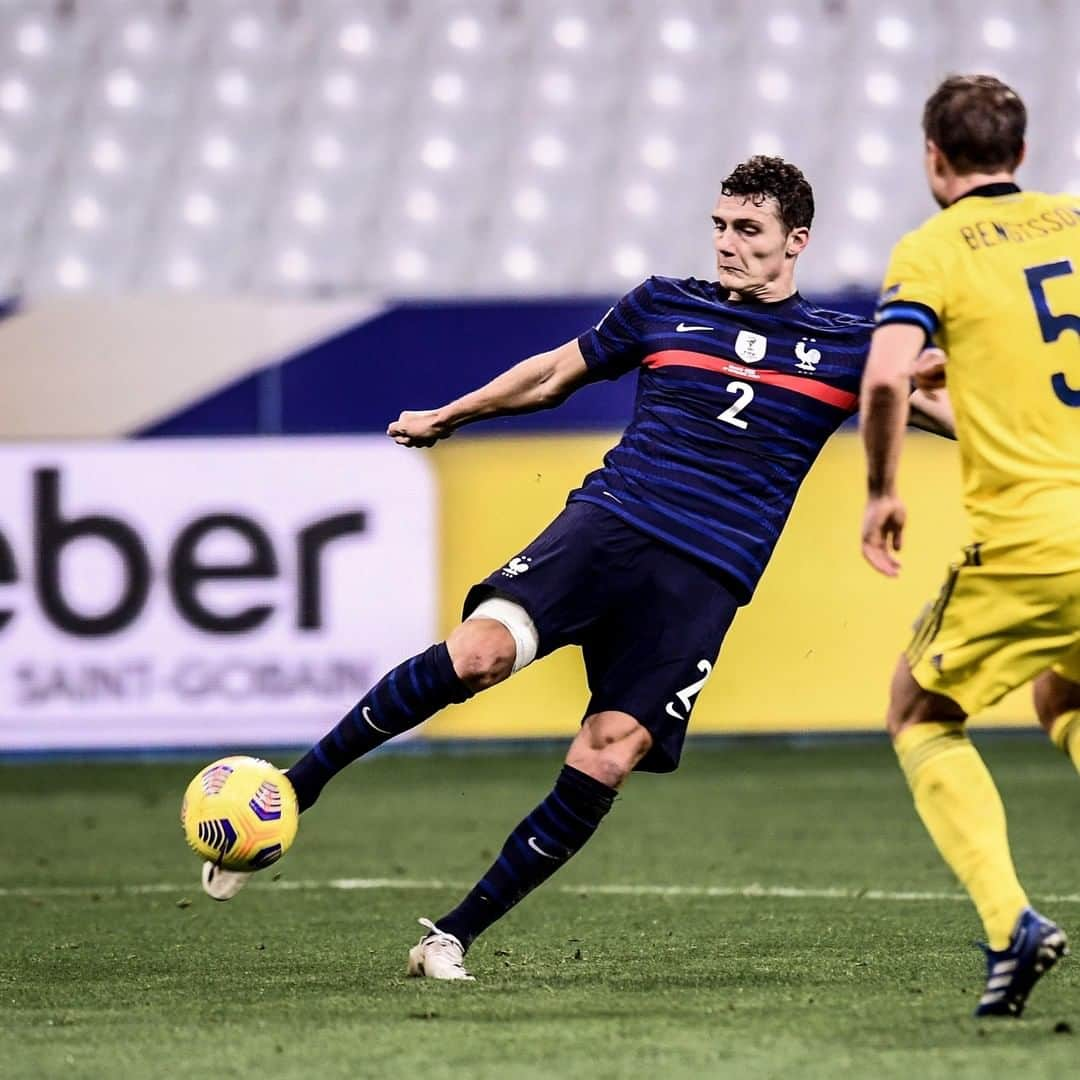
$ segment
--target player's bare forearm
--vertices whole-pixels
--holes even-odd
[[[576,339],[556,349],[530,357],[504,372],[483,387],[464,396],[446,406],[442,411],[447,422],[455,428],[482,419],[541,410],[558,406],[575,390],[588,380],[588,370]]]
[[[868,495],[861,536],[863,556],[875,570],[889,577],[895,577],[901,569],[898,557],[907,513],[896,491],[896,480],[905,427],[909,416],[909,390],[912,367],[924,343],[925,334],[921,328],[900,324],[888,324],[875,331],[862,385],[860,405],[860,427],[866,454]]]
[[[590,379],[590,374],[576,339],[553,350],[533,356],[515,365],[482,387],[463,396],[438,409],[421,412],[405,412],[388,427],[387,434],[400,444],[411,446],[429,446],[463,426],[481,420],[554,408]]]
[[[860,408],[860,427],[866,456],[868,493],[875,495],[894,494],[904,431],[908,420],[909,408],[906,385],[891,386],[886,384],[879,384],[863,390]]]

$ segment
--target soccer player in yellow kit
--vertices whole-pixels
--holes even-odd
[[[919,813],[940,852],[969,893],[987,930],[988,979],[975,1015],[1020,1016],[1034,983],[1068,951],[1063,931],[1031,908],[1012,863],[1004,808],[992,777],[965,732],[964,720],[1032,679],[1038,718],[1056,744],[1080,765],[1080,197],[1021,191],[1013,176],[1023,157],[1026,110],[1016,93],[994,77],[950,76],[929,99],[923,116],[928,184],[942,211],[897,243],[887,272],[861,395],[861,424],[868,465],[868,500],[862,531],[863,554],[877,571],[895,577],[906,511],[897,493],[897,476],[913,363],[924,343],[932,338],[945,350],[972,542],[953,566],[937,601],[927,609],[893,677],[887,725]]]

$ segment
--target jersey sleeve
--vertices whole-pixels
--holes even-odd
[[[598,377],[615,379],[639,366],[645,354],[644,335],[652,305],[653,284],[649,279],[621,298],[605,315],[598,324],[581,335],[578,340],[586,365]]]
[[[915,325],[923,329],[929,342],[940,328],[945,309],[945,293],[947,278],[943,265],[942,253],[932,239],[917,231],[902,238],[893,250],[875,314],[875,323],[879,326],[891,323],[905,323]]]

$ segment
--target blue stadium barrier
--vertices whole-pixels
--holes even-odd
[[[435,407],[481,384],[519,360],[567,341],[601,319],[610,304],[610,298],[426,303],[402,303],[375,317],[238,381],[136,434],[146,437],[282,434],[303,435],[383,431],[402,409]],[[489,434],[503,429],[515,433],[613,430],[624,426],[632,410],[634,379],[584,388],[556,410],[496,421],[484,427]],[[814,299],[823,306],[862,315],[871,313],[875,298],[868,292],[853,292]]]

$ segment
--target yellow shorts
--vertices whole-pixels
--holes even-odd
[[[1005,568],[976,544],[964,549],[962,562],[953,563],[940,594],[921,614],[906,655],[915,679],[924,690],[949,697],[970,715],[988,707],[1049,667],[1071,681],[1080,682],[1080,570],[1055,574],[1018,573],[1014,558]]]

